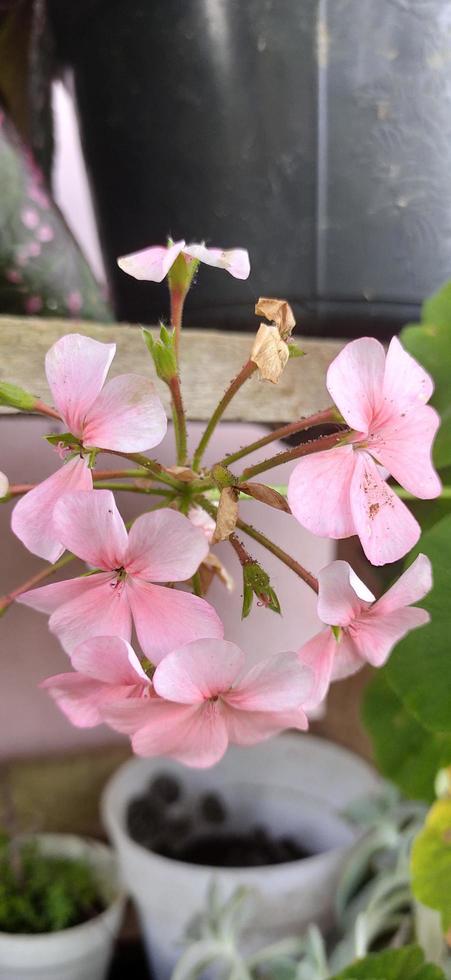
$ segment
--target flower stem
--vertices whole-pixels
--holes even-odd
[[[170,310],[171,324],[175,332],[174,339],[175,355],[176,353],[177,363],[179,360],[180,340],[182,324],[184,304],[187,292],[185,291],[172,288],[170,291]]]
[[[264,534],[240,519],[237,522],[237,527],[258,543],[264,547],[294,572],[314,591],[318,593],[318,579],[313,575],[282,549],[265,536]]]
[[[76,555],[68,554],[61,558],[58,562],[44,568],[11,592],[0,598],[0,615],[1,617],[18,596],[27,591],[54,574],[57,571],[64,567],[76,558]]]
[[[280,452],[275,456],[245,469],[241,475],[237,480],[238,483],[247,481],[251,478],[272,468],[313,453],[333,448],[343,442],[344,438],[349,435],[349,429],[345,433],[342,431],[326,436],[324,436],[288,450]]]
[[[247,535],[264,547],[294,572],[314,591],[318,594],[318,580],[307,570],[294,559],[268,538],[264,534],[240,519],[238,519],[236,526]],[[217,508],[204,498],[200,497],[196,501],[214,520],[217,516]]]
[[[332,407],[322,411],[281,427],[272,431],[265,436],[246,446],[234,453],[229,454],[220,461],[220,465],[228,466],[245,456],[256,451],[273,442],[313,427],[329,423],[337,422],[336,409]]]
[[[113,491],[123,491],[168,498],[172,499],[174,496],[174,490],[157,487],[138,486],[135,484],[123,483],[115,481],[94,481],[94,489],[109,489]]]
[[[199,470],[201,461],[205,450],[218,423],[230,402],[241,387],[256,370],[257,366],[250,358],[243,366],[236,376],[232,381],[214,411],[208,423],[193,457],[193,468],[196,473]]]
[[[50,406],[38,399],[33,407],[32,411],[41,414],[56,420],[61,421],[61,417],[59,413],[54,409]]]
[[[129,454],[118,451],[108,450],[108,453],[128,460],[142,467],[156,480],[174,488],[179,490],[183,483],[174,477],[158,462],[150,459],[141,453],[133,453]]]
[[[170,389],[172,402],[172,413],[177,455],[177,461],[178,465],[184,465],[187,460],[187,436],[186,417],[183,404],[179,376],[175,376],[167,383]]]

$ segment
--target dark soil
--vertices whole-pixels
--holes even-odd
[[[162,772],[152,780],[145,793],[131,800],[127,812],[127,827],[133,840],[153,852],[172,859],[192,864],[219,867],[253,867],[273,865],[302,859],[311,855],[295,838],[286,835],[276,838],[262,826],[257,824],[240,832],[228,825],[232,816],[220,795],[214,792],[207,792],[194,799],[186,799],[182,784],[171,775]]]

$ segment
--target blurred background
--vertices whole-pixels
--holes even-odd
[[[291,301],[304,332],[325,336],[388,335],[417,314],[420,301],[448,277],[451,260],[451,189],[448,175],[451,162],[451,3],[443,0],[166,0],[0,0],[0,102],[3,110],[0,131],[0,311],[153,322],[163,313],[159,288],[127,278],[116,266],[116,256],[173,237],[227,246],[248,246],[254,270],[246,283],[228,277],[204,276],[190,298],[187,322],[197,326],[250,328],[253,301],[261,294],[281,295]]]

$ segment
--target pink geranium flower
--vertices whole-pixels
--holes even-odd
[[[315,705],[325,697],[330,683],[354,673],[366,663],[378,668],[385,663],[395,644],[411,630],[427,623],[430,618],[426,610],[411,606],[429,592],[432,586],[431,562],[421,553],[412,564],[377,602],[346,561],[334,561],[319,572],[318,616],[328,626],[306,643],[299,652],[300,660],[314,670],[316,681],[311,703]]]
[[[147,698],[153,695],[152,684],[129,643],[120,637],[98,636],[79,645],[70,657],[74,671],[53,676],[45,680],[40,686],[46,689],[74,726],[81,727],[91,727],[101,724],[104,720],[102,712],[105,707],[116,702],[122,703],[125,698]]]
[[[153,678],[153,687],[158,699],[128,698],[120,702],[110,703],[102,709],[103,718],[114,728],[132,736],[132,747],[139,756],[169,755],[189,765],[203,768],[213,765],[224,755],[229,743],[248,745],[254,744],[290,727],[305,730],[309,725],[303,706],[312,689],[313,675],[293,653],[278,654],[254,665],[235,644],[222,640],[204,639],[186,645],[167,655],[158,665]]]
[[[351,437],[345,437],[343,445],[302,458],[291,475],[288,490],[288,500],[293,514],[303,526],[318,535],[338,539],[358,534],[367,557],[375,566],[399,560],[414,546],[420,536],[420,527],[409,510],[384,479],[389,473],[409,492],[424,500],[440,495],[441,485],[431,460],[432,443],[440,421],[434,409],[426,404],[433,391],[433,382],[429,375],[403,348],[397,338],[393,338],[386,355],[381,344],[375,339],[363,338],[347,344],[330,366],[327,375],[327,387],[343,418],[354,431]]]
[[[181,643],[207,636],[223,636],[223,627],[214,609],[203,598],[159,584],[185,581],[195,573],[208,552],[208,543],[203,532],[195,528],[188,519],[176,511],[165,509],[141,515],[134,523],[128,535],[110,490],[66,494],[55,507],[54,518],[58,536],[64,547],[99,571],[89,575],[53,584],[23,593],[17,601],[50,615],[49,629],[57,635],[66,651],[70,654],[83,640],[96,635],[120,636],[129,642],[133,622],[143,651],[154,664]]]
[[[225,269],[234,277],[243,280],[248,278],[250,271],[250,265],[248,252],[240,248],[225,250],[217,248],[209,248],[202,244],[187,244],[183,240],[164,246],[153,246],[119,258],[118,265],[123,271],[137,279],[149,281],[160,282],[165,278],[178,257],[181,253],[189,264],[193,259],[214,267]]]
[[[64,551],[64,546],[56,531],[54,519],[54,506],[64,493],[93,488],[92,476],[83,450],[94,447],[128,453],[145,451],[159,444],[166,433],[167,421],[161,401],[151,381],[143,376],[130,374],[118,376],[104,384],[116,350],[116,344],[106,344],[78,334],[71,334],[63,337],[52,346],[46,356],[46,375],[56,408],[74,439],[79,445],[77,452],[62,468],[25,495],[17,504],[12,514],[12,530],[30,551],[52,562],[56,561]]]

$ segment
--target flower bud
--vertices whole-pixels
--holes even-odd
[[[167,275],[170,291],[185,296],[191,285],[200,263],[198,259],[191,258],[182,252],[176,258]]]
[[[162,324],[160,327],[160,335],[159,340],[154,340],[151,333],[148,329],[143,328],[142,333],[147,347],[152,357],[158,377],[165,382],[168,383],[177,376],[177,362],[174,343],[175,338],[175,334],[173,330],[169,330]]]
[[[25,411],[33,411],[38,401],[34,395],[15,385],[4,382],[0,382],[0,405],[11,407]]]
[[[0,500],[6,497],[8,493],[9,489],[9,482],[7,477],[4,473],[0,472]]]
[[[270,583],[270,579],[268,573],[255,561],[251,561],[243,565],[243,594],[242,619],[246,618],[249,614],[252,607],[254,595],[256,596],[260,604],[280,614],[281,612],[280,604],[276,593]]]

